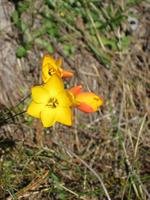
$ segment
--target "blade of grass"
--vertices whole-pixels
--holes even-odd
[[[138,147],[140,139],[144,125],[146,119],[147,113],[146,113],[143,118],[139,131],[137,141],[135,146],[134,155],[135,159],[136,158],[138,149]]]
[[[64,148],[66,152],[70,155],[71,155],[79,160],[80,160],[81,163],[95,175],[99,181],[103,189],[108,200],[111,200],[110,196],[108,192],[104,183],[103,182],[103,181],[96,171],[87,164],[89,163],[87,163],[83,160],[77,155],[73,152],[67,148],[63,145],[55,141],[56,144],[62,148]]]

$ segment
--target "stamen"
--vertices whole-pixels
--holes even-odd
[[[52,68],[51,68],[48,70],[48,73],[51,77],[56,71]]]
[[[56,108],[58,105],[59,104],[57,99],[53,97],[51,98],[50,98],[48,103],[47,106],[51,108]]]

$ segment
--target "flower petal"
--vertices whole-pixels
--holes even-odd
[[[64,90],[62,91],[61,92],[57,94],[57,98],[59,103],[59,106],[64,107],[70,107],[72,104],[72,99],[68,92],[69,91]]]
[[[80,103],[79,107],[78,105],[77,108],[83,112],[90,113],[94,112],[94,109],[88,105],[84,103]]]
[[[42,79],[44,83],[46,83],[50,77],[48,74],[48,72],[44,73],[42,71]],[[47,71],[48,71],[48,70],[47,69]]]
[[[58,58],[55,62],[58,67],[60,68],[62,65],[62,58]]]
[[[37,103],[43,103],[44,104],[48,102],[50,94],[49,96],[49,94],[47,90],[45,90],[43,86],[36,86],[32,88],[32,96],[33,100]]]
[[[82,85],[78,85],[78,86],[73,87],[70,89],[69,90],[73,95],[77,95],[77,94],[81,93],[82,87]]]
[[[63,108],[65,107],[58,107],[57,110],[56,121],[65,125],[71,126],[72,125],[73,117],[71,109],[68,107]]]
[[[42,79],[44,83],[47,82],[50,77],[57,72],[58,68],[58,66],[57,66],[53,57],[49,55],[45,55],[43,59],[42,66]]]
[[[103,103],[103,102],[102,98],[101,98],[95,94],[91,92],[82,92],[84,93],[79,93],[76,97],[76,101],[78,102],[77,106],[80,106],[82,102],[83,103],[87,105],[93,109],[94,110],[93,112],[97,111],[99,108]]]
[[[43,104],[38,104],[33,101],[32,101],[27,110],[27,113],[32,116],[38,118],[40,118],[40,114],[44,106]]]
[[[64,90],[64,85],[62,79],[55,74],[54,74],[43,87],[48,91],[50,96],[57,96],[58,93]]]
[[[53,57],[49,55],[45,55],[43,58],[42,67],[42,69],[47,68],[53,67],[54,68],[57,70],[58,67],[57,66]]]
[[[66,77],[66,78],[74,76],[73,75],[73,73],[72,72],[63,70],[61,73],[61,77]]]
[[[40,118],[41,116],[41,120],[42,122],[44,127],[49,127],[53,125],[54,125],[55,121],[56,123],[55,117],[56,119],[56,109],[53,109],[45,107],[45,108],[46,109],[42,110],[41,114]]]

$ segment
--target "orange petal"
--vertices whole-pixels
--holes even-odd
[[[74,87],[70,89],[69,88],[69,92],[70,92],[74,95],[76,95],[80,93],[81,93],[82,85],[79,85]]]
[[[84,104],[91,106],[94,111],[98,111],[99,107],[103,104],[103,99],[102,99],[98,96],[95,94],[91,92],[83,92],[79,93],[76,97],[76,101],[79,102],[79,106],[81,102],[82,103],[86,103]]]
[[[73,76],[73,73],[68,71],[62,71],[61,74],[62,77],[68,78]]]
[[[90,113],[94,112],[94,109],[88,105],[84,103],[80,103],[79,107],[78,105],[77,108],[83,112]]]

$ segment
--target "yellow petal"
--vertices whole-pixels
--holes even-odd
[[[44,104],[48,102],[50,94],[49,96],[49,94],[47,90],[45,90],[43,86],[36,86],[32,88],[32,96],[33,100],[37,103],[43,103]]]
[[[55,61],[53,57],[49,55],[45,55],[43,58],[42,67],[42,69],[47,68],[53,67],[54,68],[57,70],[58,67],[57,66]]]
[[[43,59],[42,66],[42,79],[44,83],[47,82],[50,77],[57,72],[58,68],[58,66],[57,66],[55,61],[53,57],[49,55],[45,55]]]
[[[55,119],[56,117],[56,109],[52,108],[49,108],[45,107],[43,111],[42,109],[41,116],[41,120],[43,124],[44,127],[48,127],[53,126],[56,121]]]
[[[44,106],[43,104],[38,104],[33,101],[32,101],[27,110],[27,113],[32,116],[38,118],[40,118],[40,114]]]
[[[50,77],[47,72],[45,73],[42,72],[42,79],[44,83],[46,83]]]
[[[60,68],[62,65],[62,58],[58,58],[55,63],[56,63],[56,65]]]
[[[57,110],[56,121],[65,125],[71,126],[72,124],[72,119],[73,117],[71,109],[68,107],[69,108],[65,107],[67,108],[62,107],[58,107]]]
[[[63,91],[57,94],[57,98],[59,103],[59,106],[64,107],[69,107],[73,104],[72,99],[68,91],[64,90]]]
[[[64,89],[64,85],[62,79],[55,74],[54,74],[43,87],[48,91],[50,96],[54,96],[56,97],[58,93],[63,91]]]

